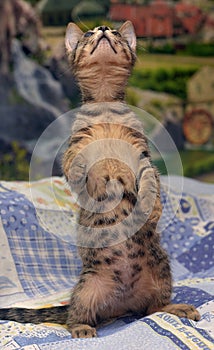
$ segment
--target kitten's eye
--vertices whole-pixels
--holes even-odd
[[[117,36],[121,37],[121,35],[118,31],[114,30],[113,32],[112,30],[112,35],[113,33],[116,37]]]
[[[95,33],[91,31],[89,31],[85,33],[84,36],[85,37],[89,37],[93,35]]]

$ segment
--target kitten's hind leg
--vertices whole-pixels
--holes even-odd
[[[74,289],[72,293],[71,298],[67,322],[68,329],[71,333],[73,338],[88,338],[96,336],[96,329],[93,327],[96,327],[97,323],[101,321],[104,314],[107,319],[111,308],[108,302],[110,298],[112,291],[114,282],[110,276],[104,272],[99,273],[93,270],[89,272],[85,271],[83,272],[79,282]]]
[[[72,324],[70,331],[72,335],[73,338],[90,338],[95,337],[97,336],[95,328],[90,326],[86,324],[74,324],[73,326]]]
[[[170,304],[160,307],[153,307],[149,308],[149,314],[151,314],[155,312],[165,312],[176,315],[177,316],[181,318],[186,318],[191,319],[195,321],[199,321],[200,319],[200,315],[199,313],[193,305],[185,304]]]
[[[70,307],[68,316],[66,324],[67,324],[67,328],[72,335],[73,338],[90,338],[96,336],[96,329],[94,328],[96,325],[96,310],[94,305],[91,304],[92,296],[85,291],[87,290],[80,288],[83,286],[78,283],[72,294],[70,303]]]
[[[194,306],[187,304],[170,304],[165,306],[159,311],[162,311],[170,313],[175,315],[181,318],[186,318],[191,319],[195,321],[199,321],[200,319],[200,315],[199,313]]]

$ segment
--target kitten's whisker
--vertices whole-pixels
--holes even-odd
[[[65,75],[65,73],[72,71],[71,70],[69,66],[68,68],[64,70],[59,74],[59,78],[60,78]]]
[[[79,16],[76,16],[76,22],[82,23],[80,24],[88,31],[90,28],[83,22],[82,21]]]
[[[147,52],[149,52],[147,48],[144,46],[142,46],[144,45],[138,42],[137,46],[137,50],[145,52],[149,53]]]

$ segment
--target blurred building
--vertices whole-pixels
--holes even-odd
[[[205,16],[200,8],[196,6],[179,2],[175,4],[162,0],[156,0],[152,1],[147,4],[128,4],[122,1],[112,0],[110,10],[110,18],[115,21],[123,21],[128,19],[133,22],[137,36],[142,37],[152,37],[156,38],[177,36],[184,34],[195,34],[201,27],[205,20]]]
[[[61,1],[55,0],[42,0],[38,3],[37,7],[38,11],[40,14],[43,24],[52,26],[53,25],[65,25],[69,22],[71,21],[71,13],[73,9],[79,2],[78,0],[59,0]]]
[[[79,21],[81,17],[81,19],[97,18],[104,17],[108,10],[108,6],[109,2],[108,1],[84,0],[81,1],[77,0],[42,0],[38,3],[37,8],[41,16],[42,21],[44,25],[49,26],[65,25],[72,20],[75,21]]]
[[[206,18],[205,14],[204,14],[200,8],[194,5],[186,3],[180,2],[179,2],[175,4],[174,10],[176,14],[176,16],[182,24],[182,26],[185,32],[189,34],[193,34],[197,33],[199,29],[200,29]]]
[[[106,11],[104,6],[96,1],[90,0],[92,1],[87,0],[83,1],[80,1],[75,7],[72,12],[72,17],[74,21],[77,20],[78,22],[79,18],[83,19],[87,19],[91,18],[95,19],[96,18],[104,17]]]

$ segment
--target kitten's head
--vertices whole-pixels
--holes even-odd
[[[128,21],[123,24],[119,30],[113,30],[106,26],[97,27],[84,33],[81,30],[75,23],[69,23],[66,33],[65,42],[66,48],[72,68],[82,89],[83,95],[89,93],[90,82],[92,84],[94,89],[95,89],[101,86],[101,82],[106,81],[105,92],[107,88],[112,93],[116,87],[116,84],[122,91],[135,61],[136,38],[132,22]],[[108,98],[102,94],[104,96],[99,100],[108,100]]]
[[[129,62],[133,64],[135,58],[136,38],[132,22],[128,21],[123,24],[119,30],[111,30],[108,26],[103,26],[97,27],[84,33],[81,30],[77,25],[73,23],[69,23],[66,31],[65,44],[68,53],[72,58],[72,63],[75,65],[81,60],[83,64],[89,64],[98,60],[102,58],[106,61],[114,61],[123,60]]]

